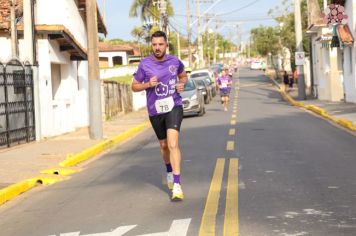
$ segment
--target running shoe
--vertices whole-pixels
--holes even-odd
[[[171,190],[173,189],[173,180],[174,182],[173,174],[172,172],[168,172],[167,175],[166,179],[167,181],[167,185],[170,191]]]
[[[172,193],[172,201],[180,201],[184,199],[184,195],[182,189],[181,190],[181,185],[177,183],[174,183]]]

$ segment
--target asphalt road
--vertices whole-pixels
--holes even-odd
[[[160,156],[158,143],[152,129],[147,131],[97,160],[86,165],[84,171],[75,175],[69,180],[47,187],[41,187],[24,195],[0,208],[0,236],[66,236],[93,235],[97,236],[124,235],[173,235],[177,236],[214,235],[228,235],[258,236],[341,235],[356,235],[356,154],[356,137],[318,118],[282,101],[280,95],[260,72],[243,69],[239,77],[240,89],[232,92],[229,112],[224,112],[217,96],[207,107],[207,113],[202,117],[188,117],[184,119],[181,132],[182,164],[182,184],[185,195],[184,202],[171,202],[169,192],[163,180],[165,169]]]

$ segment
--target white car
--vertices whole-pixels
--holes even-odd
[[[252,63],[251,61],[250,69],[255,70],[261,70],[262,68],[262,62],[260,61],[253,61]]]
[[[204,77],[208,78],[209,82],[209,86],[211,86],[212,90],[212,96],[214,97],[216,95],[216,91],[215,87],[216,87],[214,75],[212,71],[208,69],[199,69],[197,70],[193,70],[190,75],[190,78],[194,79],[197,78]]]

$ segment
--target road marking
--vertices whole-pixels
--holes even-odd
[[[229,130],[229,135],[231,136],[235,135],[236,131],[236,130],[237,129],[233,128]]]
[[[235,113],[234,115],[233,113],[232,118],[236,118],[237,117]]]
[[[168,232],[166,232],[150,234],[138,235],[141,236],[165,236],[169,235],[176,236],[186,236],[188,231],[189,225],[191,221],[191,219],[182,219],[180,220],[174,220]]]
[[[226,204],[225,208],[224,231],[224,236],[227,236],[234,235],[238,236],[239,232],[238,206],[238,159],[236,158],[231,158],[230,161],[229,166],[228,181],[227,185]]]
[[[231,120],[230,124],[232,125],[236,125],[236,120]]]
[[[229,151],[233,151],[234,149],[234,141],[228,141],[226,146],[226,150]]]
[[[218,210],[218,205],[220,196],[220,192],[222,183],[224,168],[225,163],[225,159],[221,158],[218,158],[216,164],[208,195],[205,207],[203,214],[199,232],[199,236],[215,236],[216,215]]]
[[[184,219],[174,220],[171,225],[171,226],[169,230],[170,231],[157,233],[140,235],[138,236],[165,236],[169,235],[180,236],[186,236],[188,231],[188,230],[191,220],[189,217],[188,219]],[[63,233],[58,236],[121,236],[125,234],[137,226],[138,225],[131,225],[129,226],[124,226],[116,228],[114,231],[102,233],[97,233],[84,235],[80,235],[80,232]],[[52,235],[50,236],[54,236],[56,235]]]
[[[125,234],[129,231],[137,226],[138,225],[131,225],[129,226],[124,226],[116,228],[114,231],[102,233],[89,234],[85,235],[80,235],[80,232],[63,233],[59,235],[62,236],[120,236]],[[51,235],[54,236],[56,235]]]

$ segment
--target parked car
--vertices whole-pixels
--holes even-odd
[[[203,116],[205,113],[204,96],[202,93],[202,89],[198,89],[198,87],[195,81],[191,79],[189,79],[185,86],[184,92],[181,93],[182,100],[183,104],[183,111],[185,115],[192,113],[194,114],[195,113],[199,116]]]
[[[261,70],[262,68],[262,62],[260,61],[252,61],[250,67],[250,69],[255,70]]]
[[[200,77],[207,77],[207,78],[209,81],[209,85],[211,85],[212,89],[212,96],[214,97],[216,95],[216,91],[215,87],[216,87],[215,83],[214,72],[209,70],[210,69],[201,69],[197,70],[193,70],[190,75],[190,77],[194,79]]]
[[[204,102],[205,104],[209,104],[212,99],[212,95],[211,88],[209,85],[207,80],[206,77],[199,77],[192,79],[196,82],[198,89],[202,90],[202,94],[204,95]]]

